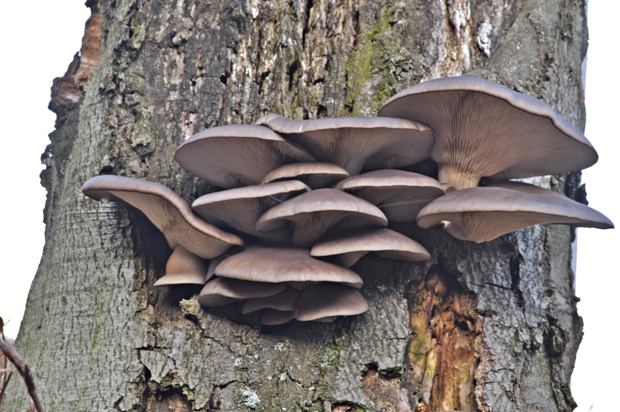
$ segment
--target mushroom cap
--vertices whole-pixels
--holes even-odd
[[[167,262],[165,270],[165,275],[154,283],[154,286],[162,286],[180,284],[205,284],[208,267],[206,262],[202,259],[189,251],[179,244],[174,250]]]
[[[378,115],[405,118],[426,123],[435,131],[435,143],[430,157],[440,165],[440,182],[449,183],[458,189],[477,186],[479,178],[483,176],[496,180],[562,173],[586,168],[597,162],[598,154],[583,134],[545,104],[534,98],[480,78],[462,76],[437,79],[418,84],[397,94],[382,106]]]
[[[276,114],[270,114],[259,119],[256,123],[269,127],[304,149],[318,161],[331,163],[342,167],[351,175],[357,174],[363,169],[392,168],[407,166],[422,161],[428,157],[433,144],[433,132],[428,126],[407,120],[394,118],[362,117],[328,118],[312,120],[292,120]]]
[[[208,222],[217,225],[225,224],[245,233],[275,241],[284,241],[291,238],[288,230],[283,230],[271,232],[260,232],[255,229],[257,221],[264,212],[275,205],[279,204],[292,196],[311,190],[303,182],[292,180],[237,188],[207,194],[196,199],[192,205],[193,211]]]
[[[269,172],[263,179],[262,184],[277,181],[295,179],[303,182],[313,189],[331,187],[335,183],[349,176],[346,170],[336,165],[328,163],[311,163],[305,162],[303,163],[296,163],[284,165]]]
[[[360,314],[366,312],[369,308],[367,303],[361,294],[355,289],[341,284],[333,283],[320,283],[304,291],[300,299],[294,314],[295,319],[302,321],[322,320],[323,319],[330,321],[332,319],[324,319],[339,316],[348,316]]]
[[[197,301],[204,306],[214,307],[221,306],[238,301],[253,298],[258,298],[276,295],[286,288],[285,284],[253,282],[235,279],[223,278],[216,278],[206,284],[200,293]]]
[[[210,260],[208,266],[205,278],[205,282],[210,280],[215,274],[215,270],[218,265],[229,256],[221,255],[219,256],[214,258]]]
[[[324,257],[338,255],[339,262],[348,267],[351,266],[364,255],[368,253],[373,252],[384,258],[411,261],[420,261],[430,259],[430,254],[424,247],[417,242],[395,231],[385,228],[380,228],[361,231],[342,233],[330,239],[314,245],[311,251],[311,256],[318,257]]]
[[[169,245],[173,249],[181,245],[191,252],[203,258],[210,259],[221,254],[233,245],[243,245],[243,240],[232,234],[225,232],[202,220],[193,214],[188,204],[172,190],[161,184],[140,179],[109,175],[104,175],[91,178],[82,187],[82,192],[87,196],[97,200],[106,199],[131,206],[141,211],[165,236]]]
[[[288,322],[294,319],[294,311],[281,311],[274,309],[269,309],[263,314],[260,321],[262,325],[269,326],[280,325]]]
[[[613,228],[613,223],[601,213],[589,207],[549,190],[518,182],[502,182],[495,187],[491,186],[463,189],[443,196],[430,203],[419,213],[417,221],[419,226],[426,229],[444,222],[444,229],[454,236],[462,240],[468,240],[479,243],[494,239],[504,234],[536,224],[568,224],[576,226],[593,227],[602,229]]]
[[[419,211],[427,204],[436,198],[445,194],[443,187],[437,180],[421,174],[399,170],[387,169],[369,172],[359,175],[350,177],[337,184],[334,188],[345,191],[366,200],[379,207],[386,216],[389,222],[414,222]]]
[[[281,292],[275,295],[267,297],[247,299],[242,309],[242,313],[245,314],[251,313],[265,308],[278,310],[279,311],[294,311],[302,293],[290,287],[288,287]]]
[[[338,225],[338,229],[348,229],[365,226],[387,226],[387,218],[377,207],[364,200],[336,189],[316,189],[293,198],[270,209],[261,216],[256,225],[257,231],[269,231],[285,226],[286,220],[294,224],[293,244],[300,246],[310,246],[332,227]]]
[[[313,161],[313,157],[291,144],[267,127],[252,125],[227,125],[204,130],[194,135],[180,145],[175,154],[175,159],[184,169],[214,185],[224,188],[229,188],[259,184],[267,173],[284,164],[302,161]]]
[[[232,256],[220,263],[216,269],[216,275],[225,277],[257,282],[279,283],[288,282],[339,282],[355,287],[361,287],[363,281],[356,273],[348,269],[316,259],[310,256],[309,250],[296,248],[281,248],[261,246],[252,246],[237,254]]]

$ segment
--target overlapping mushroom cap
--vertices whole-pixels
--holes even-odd
[[[303,182],[313,189],[330,187],[335,183],[350,176],[342,167],[328,163],[315,163],[297,163],[284,165],[269,172],[263,179],[262,184],[266,183],[284,180],[299,180]]]
[[[183,246],[179,245],[174,250],[167,262],[165,270],[165,275],[154,283],[154,286],[163,286],[179,284],[198,284],[203,285],[206,281],[206,277],[208,269],[207,263],[199,257],[188,251]]]
[[[307,151],[319,162],[331,163],[342,167],[351,175],[357,174],[363,169],[394,168],[407,166],[428,158],[434,140],[432,130],[425,125],[404,119],[368,117],[329,118],[312,120],[292,120],[276,114],[271,114],[258,119],[257,124],[268,126]]]
[[[227,125],[204,130],[192,136],[179,147],[175,154],[175,159],[184,169],[214,185],[224,188],[229,188],[259,184],[267,173],[276,168],[288,163],[313,161],[312,156],[289,143],[279,135],[266,127],[254,125]]]
[[[485,176],[496,180],[562,173],[586,168],[598,161],[597,153],[584,135],[541,101],[499,85],[482,79],[464,76],[437,79],[418,84],[399,93],[383,105],[379,112],[379,116],[400,117],[428,124],[435,132],[435,143],[430,157],[439,164],[439,181],[459,189],[478,186],[479,178]]]
[[[171,249],[181,245],[193,254],[209,259],[220,255],[233,245],[243,245],[243,240],[232,234],[223,231],[195,216],[186,202],[172,190],[161,184],[140,179],[109,175],[104,175],[91,178],[82,187],[82,193],[96,200],[106,199],[127,204],[139,210],[146,215],[149,219],[165,236]]]
[[[442,223],[446,231],[458,239],[472,241],[478,243],[489,241],[505,234],[536,224],[562,223],[577,226],[605,229],[614,227],[613,223],[601,213],[587,206],[546,189],[518,182],[504,182],[494,185],[460,190],[441,197],[427,205],[418,215],[417,222],[419,226],[426,229]]]
[[[272,283],[256,282],[227,278],[216,278],[205,285],[199,295],[198,300],[201,305],[215,307],[222,306],[239,301],[251,298],[259,298],[276,295],[285,289],[287,285],[280,283]]]

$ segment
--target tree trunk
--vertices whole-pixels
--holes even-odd
[[[93,14],[87,25],[83,48],[62,79],[55,79],[50,107],[59,116],[44,161],[43,183],[48,191],[45,250],[30,295],[16,346],[34,371],[40,395],[47,411],[289,411],[293,410],[322,411],[572,411],[575,405],[568,386],[582,332],[573,289],[572,246],[574,232],[566,226],[535,226],[480,245],[456,240],[438,229],[424,231],[409,223],[396,228],[423,244],[433,255],[426,263],[405,263],[366,256],[354,268],[365,281],[362,291],[371,309],[366,314],[329,323],[303,323],[262,331],[256,316],[241,316],[239,305],[203,310],[194,299],[201,287],[154,288],[170,252],[162,235],[141,215],[116,204],[96,202],[81,195],[80,186],[89,178],[102,172],[144,178],[166,184],[190,202],[213,188],[181,169],[172,156],[185,137],[216,124],[249,123],[271,111],[295,118],[375,115],[381,104],[400,90],[429,79],[466,73],[491,80],[543,100],[583,131],[585,121],[582,63],[588,45],[584,2],[580,0],[410,0],[391,2],[380,0],[200,1],[192,0],[88,0]],[[541,184],[574,197],[580,194],[578,173],[534,179]],[[5,409],[12,411],[26,410],[29,404],[17,378],[12,380]],[[437,167],[428,160],[415,168],[432,175]]]

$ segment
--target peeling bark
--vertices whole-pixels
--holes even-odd
[[[587,46],[584,3],[576,0],[388,1],[343,0],[227,1],[100,0],[87,2],[93,13],[87,24],[81,55],[75,57],[64,77],[53,82],[51,108],[58,116],[44,160],[43,184],[47,190],[45,251],[30,293],[16,347],[33,368],[43,405],[49,410],[164,411],[293,411],[431,411],[453,409],[465,411],[569,411],[575,408],[568,385],[582,331],[581,317],[577,316],[571,267],[573,232],[565,226],[532,227],[481,245],[458,241],[437,229],[424,231],[409,223],[395,228],[419,241],[433,256],[427,263],[395,262],[367,255],[353,267],[365,281],[362,291],[370,306],[369,313],[330,324],[295,324],[281,328],[259,328],[258,315],[242,316],[238,305],[205,310],[194,299],[199,287],[152,288],[171,252],[161,234],[142,216],[110,203],[97,203],[83,197],[78,189],[90,177],[105,172],[162,182],[190,201],[214,188],[181,170],[172,155],[184,138],[201,129],[231,123],[251,123],[265,113],[275,112],[295,118],[375,114],[381,104],[401,89],[431,78],[466,73],[486,78],[543,100],[582,130],[585,122],[581,65]],[[535,182],[573,197],[580,196],[578,174],[537,178]],[[27,410],[27,395],[13,379],[6,396],[6,410]],[[428,160],[411,169],[436,176],[436,166]]]

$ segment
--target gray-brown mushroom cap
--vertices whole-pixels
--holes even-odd
[[[311,163],[305,162],[303,163],[296,163],[284,165],[269,172],[263,179],[262,184],[276,181],[289,180],[293,179],[301,181],[313,189],[331,187],[339,181],[348,177],[349,175],[346,170],[339,166],[328,163]]]
[[[334,188],[345,191],[366,200],[380,208],[390,222],[413,222],[422,208],[431,201],[445,194],[443,187],[438,181],[430,177],[416,173],[399,170],[388,169],[369,172],[359,175],[350,177],[337,184]]]
[[[325,262],[310,256],[309,250],[296,248],[281,248],[261,246],[253,246],[221,262],[216,269],[216,275],[225,277],[257,282],[282,283],[287,282],[338,282],[359,288],[363,282],[359,275],[349,269]]]
[[[387,226],[387,218],[377,207],[364,200],[336,189],[318,189],[300,195],[272,208],[263,214],[256,224],[257,231],[270,231],[284,226],[288,220],[294,225],[293,244],[300,246],[311,246],[331,228],[337,225],[338,229],[343,230],[366,226]]]
[[[291,197],[310,190],[304,183],[296,180],[291,180],[231,189],[207,194],[195,200],[192,206],[193,211],[209,223],[219,226],[224,224],[246,233],[276,242],[290,240],[290,233],[286,229],[269,232],[260,232],[255,229],[258,220],[262,214],[270,208],[283,202]]]
[[[281,292],[275,295],[267,297],[247,299],[242,309],[242,313],[245,314],[251,313],[265,308],[278,310],[279,311],[294,311],[302,293],[290,287],[288,287]]]
[[[455,237],[479,243],[491,240],[508,233],[536,224],[567,224],[578,226],[605,229],[614,227],[612,222],[601,213],[587,206],[548,190],[523,183],[514,182],[507,184],[511,188],[499,187],[507,183],[502,183],[496,187],[490,186],[460,190],[441,197],[430,203],[419,213],[417,221],[419,226],[426,229],[442,223],[446,231]]]
[[[350,316],[365,313],[368,309],[368,305],[364,298],[357,290],[347,286],[339,284],[327,283],[320,283],[304,291],[300,299],[294,314],[295,319],[302,321],[306,321],[319,320],[339,316]]]
[[[227,125],[204,130],[194,135],[180,145],[175,154],[175,159],[184,169],[214,185],[224,188],[229,188],[259,184],[267,173],[280,166],[289,163],[315,160],[309,154],[292,145],[279,135],[266,127],[254,125]]]
[[[242,280],[226,278],[216,278],[206,284],[200,293],[197,301],[203,306],[214,307],[220,306],[246,299],[253,298],[258,298],[276,295],[286,288],[285,284],[254,282],[250,282]]]
[[[457,189],[477,186],[480,177],[485,176],[495,180],[561,173],[587,168],[597,161],[598,155],[584,135],[545,104],[536,99],[482,79],[463,76],[437,79],[418,84],[399,93],[383,105],[379,112],[379,116],[401,117],[428,124],[435,132],[436,141],[430,156],[439,164],[439,182],[453,185]]]
[[[274,309],[269,309],[263,314],[260,321],[262,325],[271,326],[280,325],[288,322],[294,319],[294,311],[281,311]]]
[[[416,163],[428,158],[433,144],[433,131],[425,125],[407,120],[393,118],[361,117],[330,118],[311,120],[292,120],[276,114],[270,114],[258,119],[257,124],[268,126],[308,152],[319,162],[331,163],[342,167],[351,175],[357,174],[363,169],[394,168],[402,167]]]
[[[364,255],[372,252],[384,258],[411,261],[420,261],[430,259],[430,254],[424,247],[417,242],[399,233],[386,228],[364,230],[341,233],[328,240],[322,241],[313,246],[310,254],[315,257],[326,257],[335,256],[338,262],[348,267],[352,266]]]
[[[203,285],[206,281],[206,274],[208,269],[208,265],[204,260],[190,252],[182,246],[178,245],[174,250],[167,262],[165,270],[165,275],[154,283],[154,286],[162,286],[182,284],[198,284]]]
[[[202,220],[193,214],[188,204],[172,190],[161,184],[140,179],[109,175],[104,175],[91,178],[82,187],[82,192],[87,196],[97,200],[106,199],[131,206],[141,211],[165,236],[169,245],[173,249],[181,245],[191,252],[203,258],[209,259],[218,256],[233,245],[243,245],[243,240],[232,234],[225,232]]]

